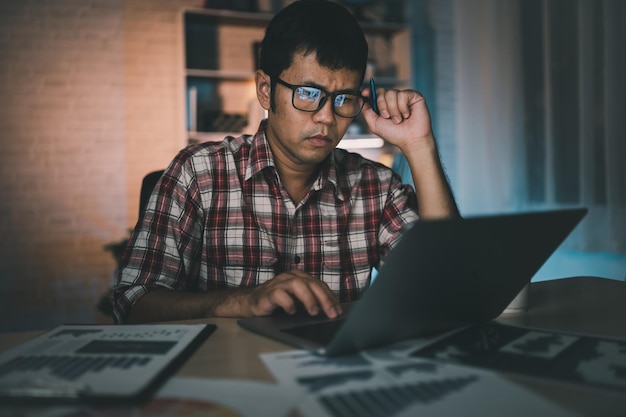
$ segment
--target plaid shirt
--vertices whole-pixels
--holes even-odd
[[[133,233],[121,262],[114,296],[116,320],[123,323],[133,304],[145,293],[158,287],[184,291],[209,291],[217,288],[255,286],[285,271],[300,269],[325,282],[344,301],[355,300],[369,284],[372,267],[377,266],[397,240],[403,227],[418,219],[416,197],[412,187],[402,184],[400,178],[387,167],[337,148],[323,166],[319,176],[306,197],[296,206],[281,184],[262,125],[256,136],[227,137],[222,143],[204,143],[187,147],[176,156],[155,188],[143,217]]]

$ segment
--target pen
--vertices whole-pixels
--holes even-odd
[[[377,98],[374,79],[370,77],[370,96],[371,104],[372,108],[376,114],[380,115],[377,104]]]

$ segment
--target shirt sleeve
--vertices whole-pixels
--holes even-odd
[[[402,183],[401,179],[397,174],[393,173],[389,182],[387,198],[383,211],[379,231],[379,255],[382,262],[389,252],[397,243],[401,237],[404,230],[410,225],[419,219],[416,193],[412,186]]]
[[[157,184],[148,201],[145,212],[132,233],[129,242],[121,260],[114,292],[114,313],[116,323],[124,323],[133,305],[146,293],[158,287],[179,290],[193,289],[198,281],[203,224],[203,217],[197,180],[190,165],[180,153],[170,165]]]

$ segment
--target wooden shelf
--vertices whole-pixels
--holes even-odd
[[[340,143],[340,147],[351,148],[379,148],[384,146],[384,141],[377,136],[365,134],[361,135],[354,135],[346,134]],[[235,136],[233,137],[242,136],[243,132],[190,132],[188,134],[189,141],[194,143],[207,142],[221,142],[226,136]]]
[[[215,18],[218,24],[238,24],[247,23],[262,26],[266,26],[268,22],[272,19],[273,15],[272,13],[260,12],[245,12],[221,9],[213,9],[205,8],[207,9],[190,8],[183,10],[183,13],[188,14],[202,15]]]
[[[218,24],[240,24],[245,23],[262,26],[266,26],[275,14],[264,12],[247,12],[221,9],[199,8],[188,8],[183,10],[184,13],[189,14],[202,15],[215,18]],[[409,26],[405,23],[388,22],[362,21],[358,21],[364,32],[379,33],[394,33],[407,30]]]
[[[254,73],[242,71],[241,72],[233,71],[216,70],[196,69],[186,69],[186,77],[193,77],[215,79],[219,80],[250,81],[254,80]],[[410,85],[410,80],[391,77],[374,77],[377,85],[386,87],[401,86],[406,86]],[[368,85],[369,80],[364,80],[364,87]]]
[[[249,81],[254,80],[254,72],[247,72],[243,71],[239,72],[233,71],[216,70],[196,69],[186,69],[186,76],[191,77],[208,78],[226,80],[234,80]]]
[[[189,143],[215,142],[221,142],[224,138],[228,136],[232,136],[236,137],[242,135],[242,132],[199,132],[189,131],[188,134]]]
[[[249,111],[247,104],[255,94],[248,94],[248,89],[253,88],[244,84],[254,81],[253,45],[261,40],[267,25],[273,17],[275,13],[263,12],[252,12],[204,8],[188,8],[182,10],[185,33],[185,67],[184,72],[187,84],[188,116],[194,122],[187,125],[187,134],[189,143],[222,141],[226,136],[240,136],[242,132],[204,131],[193,130],[207,128],[206,123],[201,126],[197,118],[199,100],[196,94],[204,94],[204,106],[214,95],[219,108],[229,114],[243,114]],[[409,25],[405,23],[370,21],[359,21],[370,45],[373,61],[402,66],[400,71],[381,65],[379,69],[380,74],[387,74],[392,76],[374,75],[377,86],[388,88],[410,88],[411,84],[406,67],[410,55],[404,51],[409,40]],[[360,153],[365,152],[370,159],[377,159],[380,155],[391,153],[390,148],[383,140],[375,136],[367,135],[346,135],[339,145],[340,148],[354,149]],[[363,84],[364,89],[370,84],[368,75]],[[241,59],[235,55],[241,50]],[[372,41],[377,42],[372,46]]]

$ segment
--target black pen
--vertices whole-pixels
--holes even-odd
[[[370,77],[370,96],[371,104],[372,108],[376,114],[380,115],[377,104],[377,98],[374,79]]]

